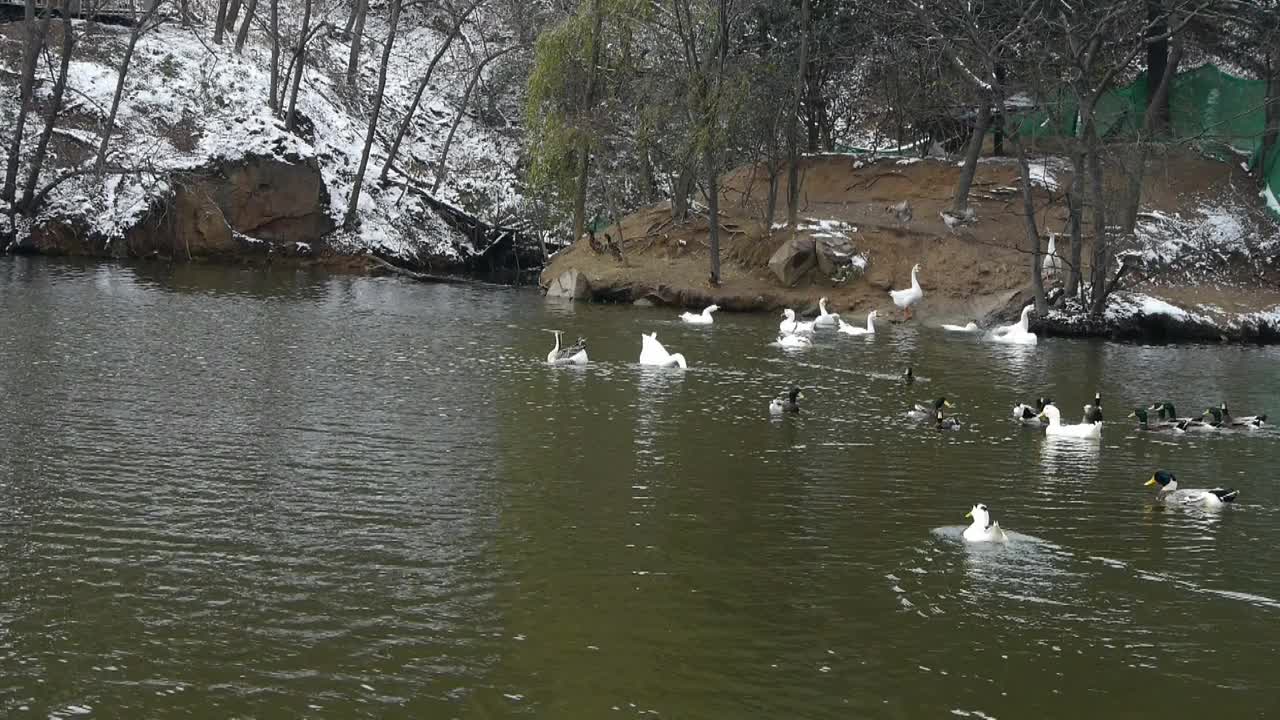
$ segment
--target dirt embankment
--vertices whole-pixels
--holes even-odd
[[[816,267],[791,286],[784,286],[767,265],[771,256],[792,237],[776,224],[785,220],[786,177],[778,188],[779,205],[772,233],[764,224],[769,182],[765,172],[742,167],[725,177],[721,201],[722,282],[718,288],[710,285],[708,223],[704,213],[679,226],[672,223],[667,203],[637,212],[598,232],[595,249],[586,237],[556,256],[541,276],[546,288],[565,271],[576,270],[589,282],[588,296],[598,300],[627,301],[642,300],[694,307],[714,302],[731,310],[767,310],[785,306],[813,310],[819,297],[828,296],[830,309],[857,315],[876,308],[884,319],[901,316],[889,299],[888,289],[909,287],[911,266],[919,262],[925,298],[915,310],[918,321],[928,325],[983,319],[1006,314],[1029,296],[1030,257],[1015,161],[1000,158],[984,159],[979,166],[969,201],[977,216],[972,223],[950,228],[941,214],[950,207],[959,172],[957,163],[935,160],[865,160],[844,155],[806,158],[802,171],[800,234],[819,235],[837,225],[867,259],[865,271],[837,281]],[[1176,214],[1194,199],[1248,185],[1240,170],[1228,164],[1190,154],[1162,159],[1157,171],[1150,172],[1142,210]],[[1051,159],[1032,161],[1040,231],[1064,233],[1067,222],[1066,193],[1072,179],[1065,163]],[[1238,293],[1255,311],[1278,304],[1280,293]],[[1089,239],[1086,235],[1082,264],[1088,274]],[[1059,237],[1057,252],[1068,256],[1067,238]],[[894,208],[904,201],[910,205],[910,216]]]

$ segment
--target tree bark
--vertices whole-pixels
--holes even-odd
[[[225,32],[230,33],[234,33],[237,20],[242,4],[242,0],[230,0],[226,15],[227,15],[224,25]]]
[[[719,101],[728,46],[726,0],[719,0],[717,21],[718,29],[714,56],[718,57],[714,90],[709,93],[704,102],[706,140],[704,146],[704,162],[707,175],[709,226],[710,284],[717,288],[721,281],[719,202],[719,111]]]
[[[1047,305],[1043,277],[1043,260],[1037,223],[1029,164],[1021,139],[1015,134],[1009,137],[1009,143],[1013,146],[1019,166],[1024,218],[1028,243],[1031,254],[1031,279],[1037,314],[1044,314],[1047,310]]]
[[[801,101],[804,91],[808,59],[810,7],[810,0],[801,0],[801,44],[793,102],[787,125],[788,159],[788,185],[787,226],[794,231],[797,224],[800,193],[799,166],[799,148],[798,125],[801,108]]]
[[[313,4],[312,0],[305,0],[304,17],[299,37],[298,46],[293,57],[293,75],[287,112],[285,120],[286,131],[291,131],[295,128],[296,114],[296,100],[300,85],[305,69],[306,46],[308,41],[309,26]]]
[[[1167,16],[1163,0],[1146,0],[1147,24],[1145,34],[1149,41],[1147,45],[1147,98],[1148,114],[1154,106],[1154,129],[1160,133],[1167,129],[1169,116],[1169,97],[1167,92],[1162,94],[1160,90],[1167,75],[1176,73],[1176,68],[1170,68],[1170,53]]]
[[[269,18],[271,41],[270,93],[268,101],[269,107],[278,118],[279,112],[279,63],[280,49],[279,26],[279,0],[270,0],[270,9]]]
[[[1266,123],[1261,145],[1258,169],[1258,177],[1261,184],[1266,185],[1270,170],[1280,163],[1280,36],[1278,36],[1269,51],[1267,68],[1269,73],[1265,106]]]
[[[1142,195],[1142,188],[1145,178],[1145,171],[1151,145],[1167,120],[1168,99],[1173,79],[1176,75],[1181,56],[1181,44],[1175,44],[1172,51],[1169,55],[1159,84],[1149,99],[1141,127],[1137,133],[1133,167],[1129,169],[1124,215],[1120,224],[1124,235],[1128,236],[1134,233]]]
[[[256,9],[257,0],[249,0],[247,7],[246,5],[245,15],[237,35],[234,50],[237,55],[242,52],[248,36]]]
[[[108,116],[103,129],[103,135],[99,145],[95,168],[95,172],[100,175],[104,172],[110,139],[113,132],[123,94],[130,65],[137,44],[143,33],[148,30],[148,25],[159,7],[161,0],[151,0],[146,13],[131,31],[124,55],[119,68],[117,82]]]
[[[20,205],[24,211],[31,212],[32,204],[43,163],[46,157],[49,141],[61,110],[70,60],[74,49],[75,36],[71,18],[72,13],[66,10],[67,0],[63,0],[62,25],[62,44],[60,64],[57,78],[53,89],[45,127],[40,136],[37,147],[29,168],[26,185]]]
[[[359,75],[359,61],[368,6],[368,0],[356,0],[355,10],[353,11],[354,27],[350,32],[350,48],[346,76],[347,85],[355,88]]]
[[[401,6],[401,0],[391,0],[388,34],[384,46],[379,71],[378,82],[361,158],[353,184],[344,220],[344,227],[350,229],[355,227],[358,214],[358,203],[372,145],[375,139],[377,124],[384,99],[386,78],[389,60],[395,38]]]
[[[688,217],[689,202],[695,184],[697,160],[691,153],[686,153],[680,166],[680,171],[676,177],[673,187],[672,200],[672,217],[675,222],[682,222]]]
[[[379,181],[385,181],[396,158],[404,137],[407,133],[418,108],[425,90],[437,65],[452,43],[457,36],[470,13],[482,4],[481,0],[475,0],[457,19],[451,29],[450,33],[432,57],[425,72],[418,85],[411,103],[400,123],[397,132],[379,176]]]
[[[1072,181],[1068,194],[1070,246],[1070,257],[1067,277],[1064,287],[1064,297],[1073,298],[1079,294],[1082,281],[1083,237],[1083,219],[1086,167],[1086,154],[1078,148],[1071,154],[1072,166]],[[1076,140],[1077,144],[1081,144],[1081,140]]]
[[[26,0],[24,7],[24,28],[27,34],[23,60],[19,106],[17,116],[14,120],[13,132],[3,185],[0,189],[0,199],[12,202],[15,196],[17,177],[20,164],[21,146],[27,115],[31,105],[37,61],[47,33],[50,15],[49,9],[46,7],[39,23],[35,20],[35,0]]]
[[[572,240],[576,242],[582,235],[585,225],[585,207],[589,179],[591,144],[590,130],[579,127],[578,169],[574,200]],[[592,44],[588,74],[588,78],[582,112],[588,114],[594,108],[602,39],[603,19],[602,0],[592,0]]]
[[[968,208],[968,198],[976,172],[978,162],[985,139],[986,131],[991,121],[991,98],[984,94],[980,94],[974,128],[966,152],[956,189],[952,207],[952,212],[962,213]]]
[[[1092,207],[1092,221],[1094,232],[1094,238],[1091,256],[1090,281],[1091,288],[1090,301],[1090,313],[1096,317],[1100,317],[1105,309],[1106,295],[1106,284],[1108,277],[1110,254],[1108,230],[1106,220],[1106,200],[1103,179],[1103,172],[1100,142],[1094,122],[1089,121],[1087,129],[1087,159]]]
[[[484,58],[476,67],[466,88],[461,102],[456,112],[445,142],[442,148],[432,189],[432,194],[436,193],[446,177],[447,165],[447,158],[457,129],[475,87],[478,83],[484,68],[488,63],[516,48],[514,45],[505,49],[492,53]]]
[[[220,45],[223,41],[228,4],[228,0],[219,0],[215,20],[215,30],[213,42]]]

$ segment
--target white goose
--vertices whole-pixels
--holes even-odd
[[[966,517],[972,517],[972,523],[963,531],[963,539],[968,542],[978,543],[987,542],[1004,543],[1008,542],[1008,535],[1000,528],[999,523],[991,523],[989,512],[984,504],[980,503],[973,507]]]
[[[787,348],[804,348],[811,347],[813,343],[812,339],[806,335],[794,334],[779,334],[777,338],[773,344],[780,347]]]
[[[649,366],[687,368],[687,363],[683,355],[679,353],[671,354],[656,340],[656,333],[642,334],[642,349],[639,360],[639,364]]]
[[[827,310],[827,297],[822,297],[819,301],[819,315],[813,322],[815,328],[826,328],[835,327],[839,321],[838,315],[831,313]]]
[[[977,333],[980,329],[976,322],[971,321],[965,325],[946,324],[942,324],[941,327],[944,331],[959,333]]]
[[[788,308],[783,311],[784,320],[779,325],[779,332],[784,335],[801,334],[812,334],[814,331],[814,322],[798,321],[794,310]]]
[[[1066,425],[1062,424],[1060,412],[1053,404],[1047,404],[1041,412],[1040,417],[1047,420],[1046,435],[1051,436],[1097,439],[1101,437],[1102,422],[1088,424]]]
[[[1036,345],[1038,341],[1037,335],[1029,331],[1029,316],[1035,306],[1028,304],[1021,312],[1019,321],[1012,324],[1000,326],[992,330],[989,337],[992,341],[1007,344]]]
[[[1062,259],[1056,254],[1056,234],[1050,232],[1042,267],[1042,277],[1048,278],[1051,277],[1056,278],[1060,276],[1062,269]]]
[[[895,305],[904,310],[906,319],[911,319],[911,306],[915,305],[923,298],[924,294],[922,289],[918,282],[917,275],[921,268],[919,264],[913,266],[911,273],[911,288],[904,290],[890,290],[889,293]]]
[[[714,323],[712,314],[720,309],[718,305],[712,304],[703,309],[700,314],[689,312],[685,312],[679,317],[684,323],[698,325],[710,325]]]
[[[850,325],[837,316],[838,328],[838,332],[854,336],[863,336],[872,335],[876,332],[874,322],[878,314],[876,310],[872,310],[868,313],[866,327],[862,328]]]
[[[552,350],[548,353],[546,361],[550,365],[569,364],[588,364],[588,357],[586,349],[586,340],[581,338],[572,346],[565,348],[561,348],[561,341],[562,331],[552,330],[555,336],[555,344]]]

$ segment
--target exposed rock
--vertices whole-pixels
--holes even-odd
[[[815,242],[812,237],[802,236],[794,236],[787,241],[773,254],[768,263],[769,268],[783,285],[787,287],[795,286],[804,276],[818,264],[815,249]]]
[[[586,276],[575,268],[571,268],[559,274],[550,284],[547,289],[547,297],[570,299],[574,300],[587,299],[591,297],[591,285]]]
[[[837,271],[849,265],[856,254],[856,250],[851,240],[846,236],[826,236],[817,239],[815,243],[816,255],[818,266],[823,273],[829,276],[835,275]]]

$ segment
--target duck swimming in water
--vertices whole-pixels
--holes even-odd
[[[963,531],[963,539],[968,542],[977,543],[991,542],[1000,543],[1008,543],[1008,538],[1005,532],[1000,528],[998,523],[991,523],[989,512],[984,504],[978,503],[965,516],[972,518],[972,523]]]
[[[1101,438],[1102,422],[1073,425],[1064,425],[1061,421],[1060,411],[1052,404],[1046,404],[1041,413],[1041,418],[1047,419],[1046,436],[1085,438]]]
[[[780,334],[775,341],[776,345],[786,348],[800,348],[811,347],[813,343],[812,339],[806,335],[796,334]]]
[[[1175,476],[1170,472],[1163,470],[1157,470],[1145,484],[1146,486],[1159,485],[1157,493],[1157,499],[1168,504],[1187,504],[1217,507],[1234,501],[1238,496],[1238,490],[1226,488],[1200,489],[1179,489]]]
[[[1037,398],[1035,409],[1025,404],[1020,403],[1014,406],[1013,411],[1013,417],[1024,425],[1041,426],[1044,422],[1040,415],[1044,408],[1050,401],[1043,397]]]
[[[836,327],[839,320],[838,315],[828,312],[827,307],[827,297],[822,297],[819,301],[819,315],[814,319],[813,324],[815,328],[829,328]]]
[[[902,381],[906,384],[911,384],[915,381],[912,368],[908,366],[902,376]]]
[[[931,406],[921,403],[917,403],[908,411],[908,415],[914,419],[923,420],[933,419],[943,408],[954,408],[953,404],[944,397],[940,397],[933,402]]]
[[[980,328],[976,322],[971,321],[965,325],[946,324],[942,324],[941,327],[944,331],[958,333],[975,333],[980,331]]]
[[[1175,428],[1176,423],[1165,420],[1159,420],[1152,422],[1150,418],[1150,410],[1142,408],[1136,408],[1127,416],[1137,420],[1139,430],[1154,431],[1171,431]]]
[[[962,427],[960,421],[954,417],[950,417],[944,416],[942,409],[938,409],[936,413],[936,429],[940,431],[951,431],[958,430]]]
[[[586,364],[588,360],[586,339],[580,337],[573,346],[562,348],[561,343],[562,330],[552,330],[555,336],[555,342],[554,346],[547,356],[546,362],[551,365],[570,364]]]
[[[793,413],[797,413],[801,410],[797,400],[803,395],[799,388],[793,387],[790,391],[786,400],[781,397],[777,397],[772,400],[770,404],[770,413],[774,415],[780,415],[788,412]]]
[[[1082,424],[1090,424],[1101,423],[1103,419],[1100,392],[1096,392],[1093,404],[1086,404],[1084,407],[1084,414],[1082,420]]]
[[[703,309],[701,313],[697,314],[690,312],[685,312],[681,314],[680,318],[684,323],[698,325],[710,325],[715,323],[711,314],[719,310],[718,305],[712,304]]]
[[[814,323],[797,320],[794,310],[787,308],[783,312],[783,320],[779,325],[779,332],[784,335],[801,334],[813,334],[814,330]]]
[[[1211,424],[1218,427],[1235,429],[1246,428],[1251,429],[1261,427],[1266,423],[1267,415],[1246,416],[1234,417],[1228,411],[1227,405],[1224,401],[1219,408],[1207,408],[1204,415],[1213,417]]]
[[[838,332],[849,335],[856,336],[863,336],[874,335],[876,331],[874,322],[878,314],[876,310],[871,310],[867,315],[865,328],[850,325],[836,315],[835,317],[838,324]]]
[[[669,353],[661,343],[656,340],[656,332],[647,334],[642,333],[642,349],[639,359],[639,364],[648,366],[667,367],[677,367],[684,369],[688,367],[685,357],[679,353]]]

